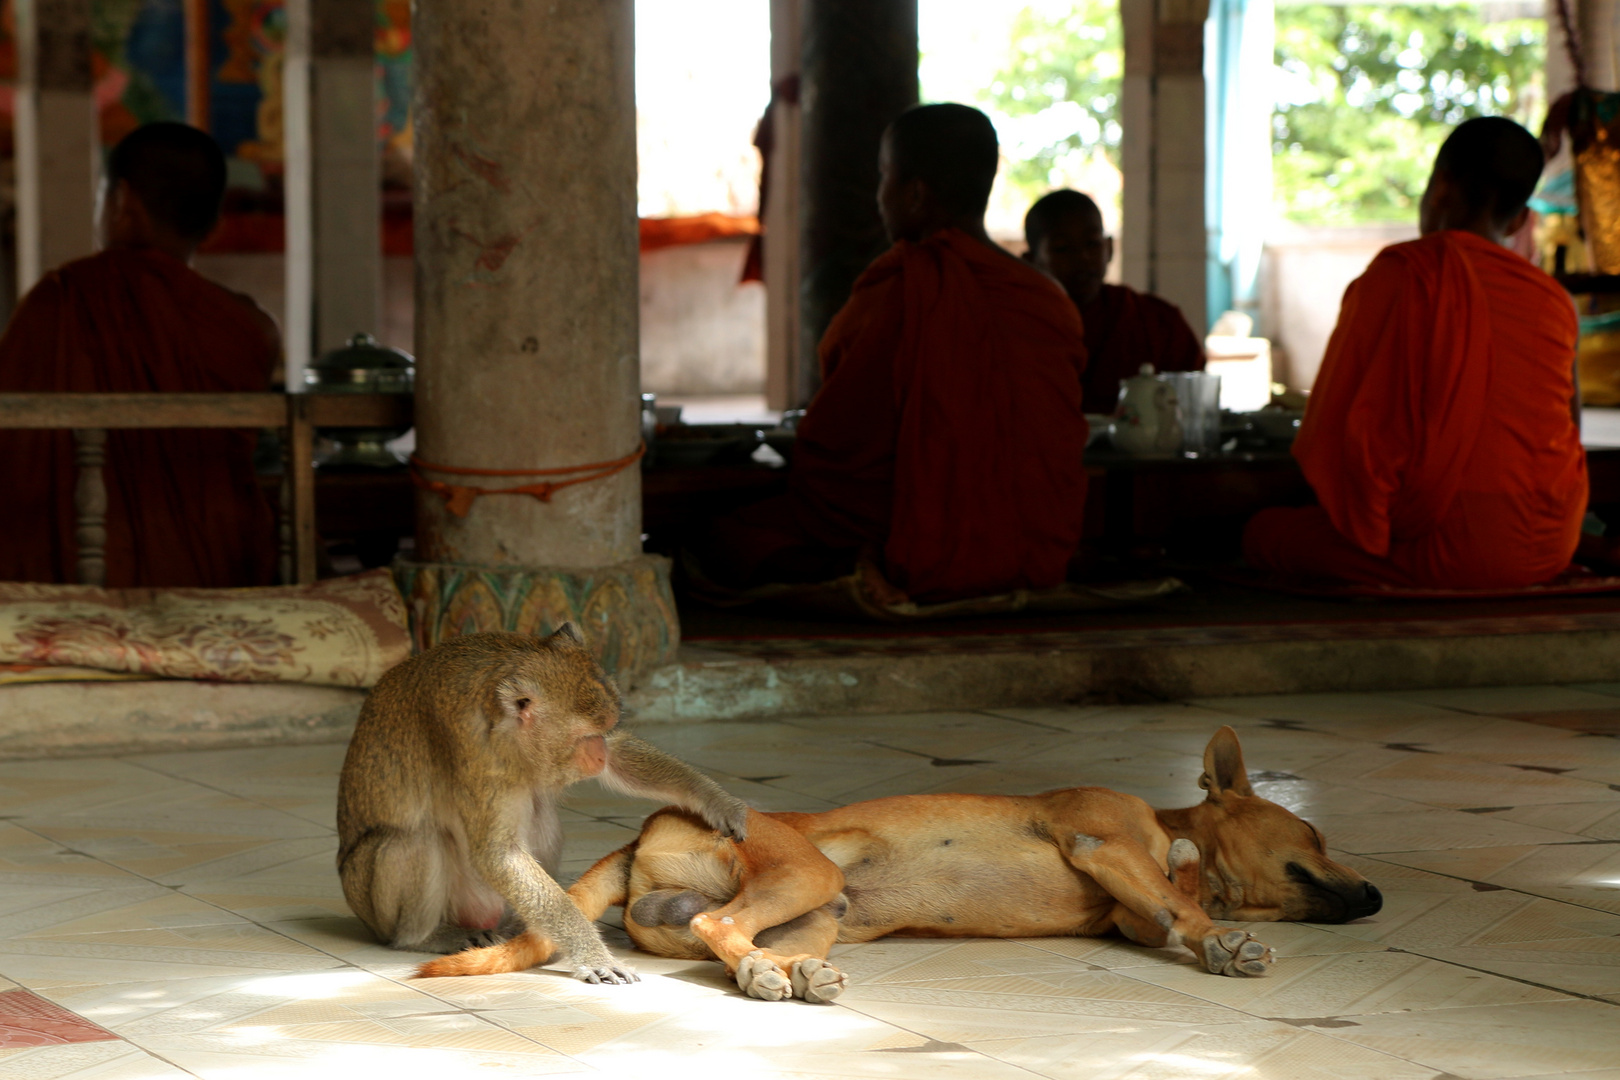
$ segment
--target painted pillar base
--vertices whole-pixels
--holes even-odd
[[[450,637],[475,632],[502,630],[535,635],[547,635],[569,619],[579,626],[598,661],[626,689],[648,670],[673,662],[679,643],[679,625],[670,580],[670,560],[661,556],[641,555],[619,564],[596,568],[489,567],[397,560],[392,570],[408,606],[414,646],[420,652]]]

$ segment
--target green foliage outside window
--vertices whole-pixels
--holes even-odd
[[[1052,171],[1065,156],[1102,153],[1118,167],[1121,130],[1118,117],[1123,69],[1122,34],[1116,0],[1076,0],[1069,11],[1053,10],[1051,6],[1025,8],[1014,20],[1007,64],[980,97],[980,104],[1011,119],[1012,139],[1004,138],[1004,149],[1012,163],[1008,179],[1021,191],[1032,199],[1049,190]]]
[[[1278,105],[1273,119],[1274,181],[1279,209],[1290,219],[1319,225],[1413,220],[1435,153],[1448,132],[1462,120],[1483,115],[1509,116],[1537,131],[1545,106],[1546,21],[1536,18],[1487,23],[1473,6],[1333,6],[1316,4],[1277,9]]]
[[[1487,23],[1474,5],[1348,6],[1314,4],[1277,8],[1275,85],[1279,101],[1273,118],[1274,186],[1279,211],[1292,220],[1316,225],[1412,220],[1436,150],[1448,131],[1463,119],[1483,115],[1507,115],[1537,131],[1545,108],[1546,21],[1537,18]],[[1069,155],[1103,154],[1117,167],[1121,132],[1119,118],[1123,49],[1116,1],[1076,0],[1068,11],[1048,5],[1024,9],[1014,22],[1006,65],[980,97],[980,104],[1010,120],[1002,130],[1013,184],[1031,198],[1047,190],[1055,166]]]

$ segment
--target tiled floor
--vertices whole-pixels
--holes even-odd
[[[380,949],[345,908],[334,871],[333,802],[340,745],[0,763],[0,1078],[475,1076],[576,1074],[627,1077],[1228,1078],[1414,1080],[1550,1077],[1620,1080],[1620,685],[1397,694],[1237,698],[1173,704],[647,727],[644,735],[707,769],[761,809],[814,809],[863,798],[922,791],[1024,792],[1083,783],[1112,785],[1166,806],[1194,802],[1202,746],[1220,723],[1238,728],[1258,790],[1320,824],[1339,856],[1382,887],[1387,905],[1377,917],[1345,926],[1267,925],[1259,931],[1281,957],[1269,978],[1242,981],[1204,974],[1184,956],[1110,940],[888,941],[836,949],[852,988],[832,1007],[740,998],[717,965],[632,956],[645,981],[630,987],[589,987],[553,970],[479,979],[408,980],[414,956]],[[584,785],[570,801],[566,877],[628,840],[648,807]]]

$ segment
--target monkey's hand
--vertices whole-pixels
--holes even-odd
[[[633,970],[610,956],[599,962],[579,966],[574,969],[573,976],[578,979],[587,983],[620,985],[638,982],[640,977]]]
[[[706,822],[724,837],[740,842],[746,840],[749,807],[740,799],[722,792],[720,796],[707,803],[700,812]]]

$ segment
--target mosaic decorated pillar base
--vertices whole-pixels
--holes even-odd
[[[498,568],[398,560],[393,567],[395,578],[408,606],[414,646],[419,652],[450,637],[475,632],[501,630],[545,636],[570,619],[579,626],[598,661],[626,689],[648,670],[673,661],[679,642],[679,624],[670,582],[670,560],[659,556],[642,555],[615,565],[597,568]]]

